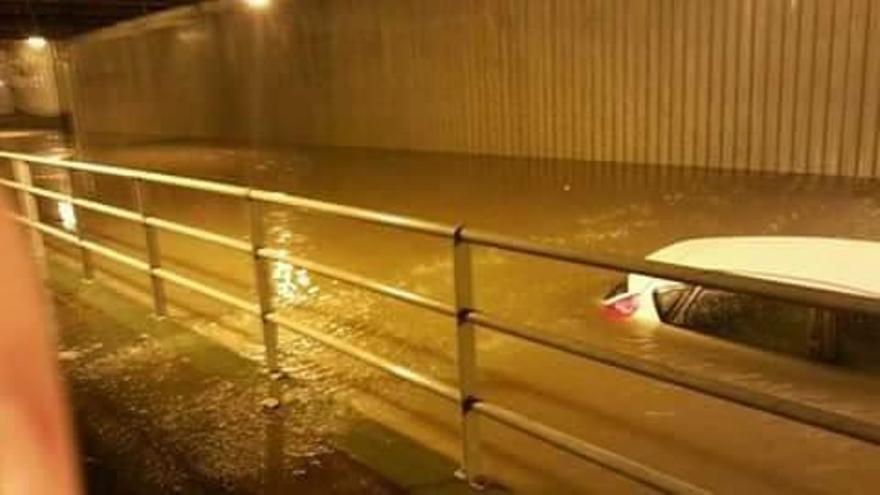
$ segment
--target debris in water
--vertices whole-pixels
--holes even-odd
[[[281,404],[279,400],[275,398],[266,398],[260,402],[260,406],[265,410],[273,410],[278,408]]]

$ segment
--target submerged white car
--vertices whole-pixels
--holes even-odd
[[[880,366],[880,316],[823,310],[748,295],[701,287],[631,273],[609,292],[602,304],[617,316],[650,324],[663,323],[773,350],[832,361],[844,360]],[[880,298],[880,242],[812,237],[719,237],[687,240],[670,245],[647,256],[650,260],[696,268],[721,271],[808,287],[819,288]]]

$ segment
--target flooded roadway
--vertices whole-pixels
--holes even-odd
[[[354,150],[305,149],[258,152],[201,144],[89,150],[88,159],[257,186],[325,200],[447,222],[460,222],[553,245],[641,256],[679,239],[719,235],[819,235],[880,240],[880,183],[776,177],[629,166]],[[719,492],[865,493],[880,480],[880,449],[566,356],[481,329],[479,339],[482,394],[489,399],[604,447]],[[643,328],[603,319],[596,303],[620,275],[479,249],[475,251],[477,306],[487,312],[537,326],[543,331],[880,422],[880,383],[873,372],[831,367],[751,349],[671,328]],[[454,326],[449,320],[325,280],[293,267],[277,265],[275,271],[279,303],[296,319],[432,376],[454,383]],[[329,219],[274,206],[266,211],[272,243],[299,256],[346,269],[446,301],[451,301],[451,259],[449,243],[348,221]],[[295,376],[319,382],[325,391],[353,402],[362,412],[451,456],[457,452],[455,408],[391,379],[382,377],[309,341],[286,334],[282,340],[285,362]],[[513,488],[529,492],[628,492],[639,488],[631,482],[486,422],[489,472]],[[166,265],[241,295],[253,297],[250,259],[200,242],[163,234],[161,240]],[[169,188],[152,190],[154,215],[247,238],[247,213],[243,204]],[[182,317],[200,331],[235,344],[260,341],[254,319],[181,290],[169,291]],[[138,254],[142,236],[137,227],[83,213],[79,219],[93,238]],[[132,207],[131,191],[118,180],[79,178],[79,189],[94,197]],[[135,286],[146,287],[144,278],[102,261],[105,270]],[[39,180],[58,188],[58,173],[39,172]]]

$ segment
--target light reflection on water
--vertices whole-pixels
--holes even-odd
[[[274,261],[272,264],[272,278],[274,285],[274,293],[276,300],[276,306],[283,307],[299,304],[308,300],[317,295],[319,291],[319,287],[313,283],[312,279],[307,269],[296,267],[288,262],[280,261]],[[283,249],[281,253],[288,254]]]
[[[280,308],[299,305],[315,299],[320,291],[319,287],[313,280],[308,270],[285,261],[275,260],[271,263],[271,275],[273,291],[275,305]],[[274,209],[267,213],[268,230],[267,235],[269,243],[280,253],[286,256],[292,254],[292,250],[304,244],[305,239],[301,236],[297,236],[293,231],[293,219],[291,213],[283,209]]]
[[[73,204],[69,202],[59,202],[57,206],[59,216],[63,227],[67,230],[73,232],[77,230],[77,220]]]

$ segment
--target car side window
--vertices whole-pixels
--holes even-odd
[[[719,334],[728,333],[733,326],[738,314],[742,312],[742,298],[736,294],[712,289],[700,289],[699,292],[691,303],[680,316],[677,323],[683,326],[708,333]]]
[[[714,335],[722,335],[728,339],[764,348],[802,355],[809,354],[809,333],[815,317],[815,311],[811,308],[777,301],[765,298],[712,289],[698,289],[699,291],[687,307],[678,315],[677,324],[690,329]]]
[[[671,323],[676,309],[681,303],[686,295],[692,288],[693,286],[683,285],[674,285],[666,286],[655,289],[653,296],[658,315],[661,320],[666,323]]]
[[[880,316],[863,313],[845,312],[837,312],[836,316],[838,328],[844,332],[866,332],[874,335],[880,332]]]
[[[846,312],[836,312],[836,325],[840,342],[840,351],[844,362],[872,368],[880,368],[880,316],[862,313]]]

